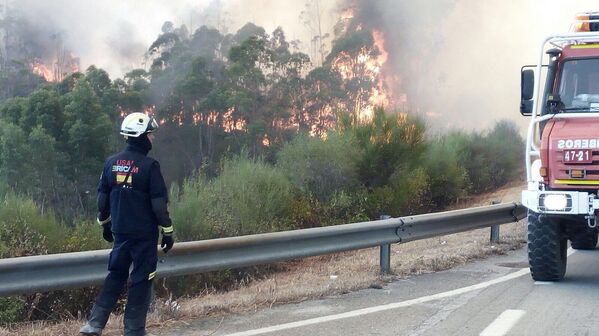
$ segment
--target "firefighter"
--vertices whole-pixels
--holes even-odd
[[[98,296],[89,316],[87,324],[80,329],[81,335],[100,335],[128,279],[130,282],[124,316],[124,336],[145,335],[145,321],[150,302],[152,281],[156,274],[157,248],[160,230],[162,234],[161,246],[166,254],[173,246],[173,230],[167,207],[167,189],[157,161],[147,156],[152,147],[153,133],[158,127],[156,121],[143,113],[136,112],[128,115],[122,123],[120,132],[127,140],[127,146],[125,150],[109,158],[105,163],[98,187],[98,210],[97,221],[102,226],[104,239],[113,244],[108,267],[109,273],[105,280],[104,287]],[[130,264],[134,267],[129,275]]]

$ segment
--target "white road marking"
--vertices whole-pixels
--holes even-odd
[[[440,293],[414,299],[356,310],[343,313],[325,316],[299,321],[257,329],[239,332],[226,335],[227,336],[249,336],[258,335],[295,328],[343,319],[395,309],[401,308],[459,295],[473,291],[479,290],[520,277],[529,273],[529,269],[523,269],[498,278],[477,284]]]
[[[486,328],[480,333],[480,336],[503,336],[507,334],[520,319],[524,316],[526,312],[522,310],[506,310],[501,314]]]
[[[526,268],[489,281],[449,291],[418,298],[389,304],[360,309],[343,313],[325,316],[267,327],[224,335],[227,336],[249,336],[258,335],[322,323],[349,318],[395,309],[401,308],[454,296],[482,289],[517,278],[530,273],[529,269]],[[567,252],[568,256],[576,252],[570,247]]]

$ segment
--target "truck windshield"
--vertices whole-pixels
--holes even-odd
[[[599,112],[599,59],[580,59],[578,60],[572,60],[564,62],[562,69],[559,91],[560,98],[564,105],[562,109],[566,112],[577,112],[586,111]]]

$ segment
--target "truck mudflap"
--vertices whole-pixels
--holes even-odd
[[[530,190],[524,190],[522,193],[522,204],[533,212],[549,214],[586,215],[594,215],[596,210],[599,210],[599,199],[595,194],[591,194],[587,192],[569,191],[552,191]]]

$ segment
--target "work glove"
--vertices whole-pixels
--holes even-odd
[[[174,240],[172,236],[173,232],[172,226],[168,226],[170,227],[164,227],[162,228],[162,232],[161,249],[162,247],[164,253],[166,253],[172,248],[174,244]]]
[[[104,240],[111,243],[114,241],[114,237],[113,237],[111,229],[111,216],[103,220],[100,219],[100,214],[98,213],[97,219],[97,223],[101,225],[103,229],[103,233],[102,233]]]
[[[114,239],[111,229],[111,224],[110,222],[107,224],[102,225],[103,229],[103,234],[102,232],[103,237],[107,242],[111,243],[115,240]]]

